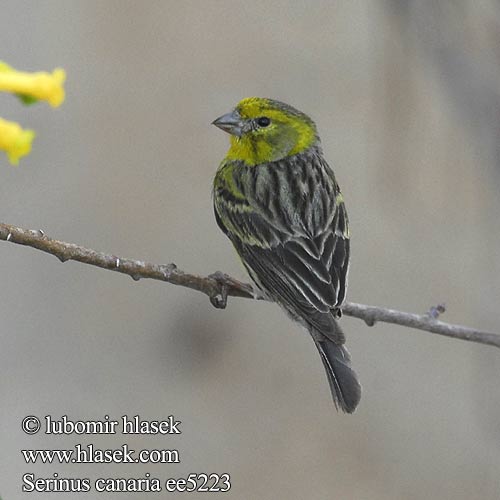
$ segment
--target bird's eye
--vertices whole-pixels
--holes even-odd
[[[262,116],[264,117],[258,117],[256,121],[258,126],[261,127],[266,127],[270,125],[271,121],[268,117]]]

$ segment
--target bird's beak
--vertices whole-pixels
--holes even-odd
[[[212,122],[212,124],[223,130],[228,133],[236,136],[241,137],[243,130],[244,122],[237,110],[234,110],[231,112],[221,116]]]

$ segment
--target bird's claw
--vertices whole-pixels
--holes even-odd
[[[227,279],[227,275],[219,271],[218,271],[208,276],[208,277],[216,281],[219,289],[217,293],[209,296],[210,301],[212,305],[216,308],[221,309],[225,309],[227,305],[228,290]]]

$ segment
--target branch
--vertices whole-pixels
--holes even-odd
[[[55,256],[62,262],[73,260],[128,275],[137,281],[142,278],[156,279],[202,292],[208,296],[215,307],[225,308],[228,296],[266,300],[263,296],[250,285],[239,281],[220,272],[204,277],[184,272],[176,267],[174,263],[163,265],[150,263],[142,261],[127,259],[85,248],[81,246],[48,238],[42,230],[28,230],[6,224],[0,223],[0,240],[32,247]],[[390,309],[347,302],[342,306],[342,311],[345,315],[364,320],[368,326],[373,326],[377,321],[396,324],[458,339],[500,347],[500,335],[481,331],[463,326],[446,323],[438,320],[438,316],[445,310],[443,305],[431,308],[428,313],[421,315],[403,312]]]

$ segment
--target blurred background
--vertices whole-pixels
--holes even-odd
[[[59,66],[67,70],[67,101],[56,111],[42,103],[26,109],[8,94],[1,95],[0,115],[37,131],[33,152],[15,169],[0,155],[0,221],[43,230],[52,237],[123,256],[161,263],[174,262],[182,269],[204,275],[219,270],[247,280],[231,246],[214,222],[210,183],[228,145],[228,137],[209,124],[247,95],[271,97],[290,103],[316,119],[326,153],[344,193],[351,221],[352,247],[349,300],[421,313],[441,301],[448,305],[443,320],[500,333],[500,5],[495,0],[347,1],[57,1],[3,1],[0,22],[0,58],[21,70],[50,70]],[[333,407],[325,374],[313,342],[274,305],[233,298],[225,311],[215,310],[203,294],[163,283],[131,278],[72,262],[63,265],[55,258],[28,248],[0,242],[0,451],[0,494],[3,500],[33,498],[21,493],[22,473],[31,472],[37,477],[145,477],[183,477],[192,472],[230,472],[232,491],[210,498],[253,499],[498,499],[500,495],[500,353],[497,349],[385,324],[369,328],[360,319],[342,319],[354,365],[364,386],[362,401],[354,416],[339,415]],[[182,436],[26,436],[19,426],[24,415],[85,420],[127,415],[160,420],[172,414],[182,422]],[[93,443],[96,448],[117,448],[125,442],[134,449],[178,448],[180,465],[93,465],[25,464],[20,449],[71,448],[78,443]],[[95,491],[64,498],[101,498]],[[119,493],[112,498],[138,498],[137,493]],[[44,499],[60,499],[60,493],[44,493]]]

